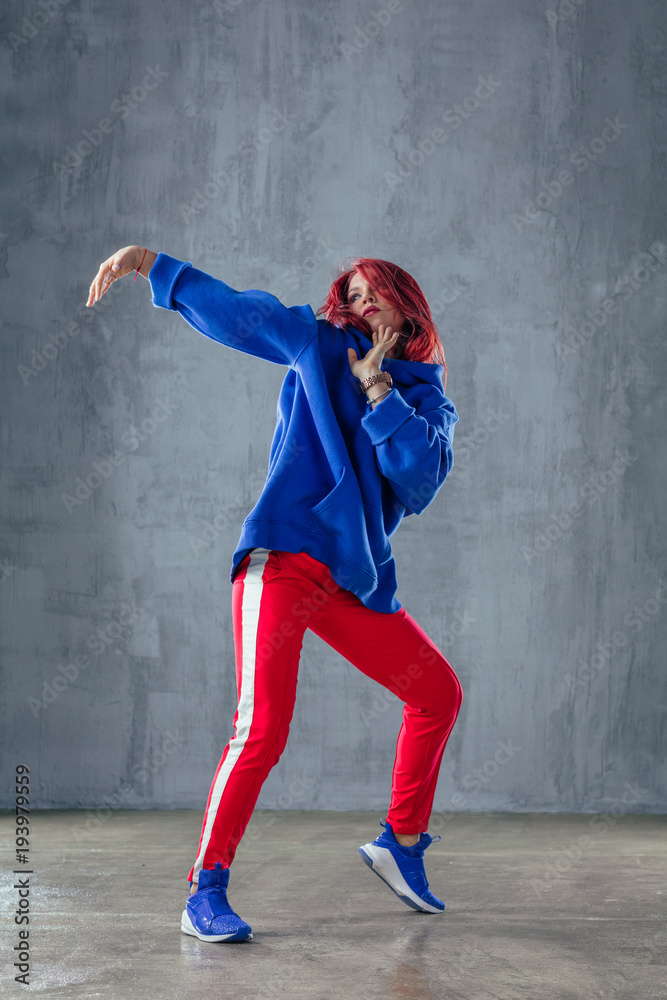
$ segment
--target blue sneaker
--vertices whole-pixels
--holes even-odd
[[[235,913],[228,902],[226,893],[228,885],[230,872],[229,868],[223,870],[220,862],[216,862],[214,870],[203,869],[199,871],[198,890],[189,896],[181,921],[181,929],[183,933],[197,937],[201,940],[214,942],[252,940],[252,928]]]
[[[440,836],[433,838],[426,833],[421,833],[419,842],[411,847],[405,847],[399,844],[394,835],[390,823],[380,820],[385,830],[376,840],[359,848],[359,853],[364,863],[374,871],[404,903],[417,910],[432,913],[444,912],[445,904],[430,892],[424,869],[423,854],[426,848],[433,842],[440,840]]]

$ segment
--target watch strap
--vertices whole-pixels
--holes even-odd
[[[364,390],[368,390],[371,386],[380,382],[386,382],[391,389],[393,382],[392,375],[388,372],[382,371],[382,372],[372,375],[361,381],[361,385]]]

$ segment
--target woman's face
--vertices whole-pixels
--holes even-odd
[[[407,318],[398,310],[393,308],[356,270],[350,277],[347,298],[349,309],[354,315],[363,316],[374,332],[378,330],[379,326],[390,327],[392,331],[402,331]],[[399,352],[400,339],[390,351],[386,352],[385,357],[394,358]]]

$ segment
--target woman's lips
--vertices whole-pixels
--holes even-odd
[[[379,311],[376,307],[371,307],[365,311],[363,315],[364,315],[365,318],[366,316]]]

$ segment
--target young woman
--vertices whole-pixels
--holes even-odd
[[[251,940],[252,928],[233,911],[227,898],[230,867],[263,784],[285,747],[295,702],[299,661],[305,629],[310,629],[357,667],[405,702],[393,768],[391,802],[382,834],[359,849],[362,860],[411,908],[431,913],[443,912],[445,904],[429,891],[422,855],[433,840],[427,832],[442,755],[462,702],[461,684],[445,657],[398,601],[395,567],[389,539],[404,517],[425,511],[453,466],[452,440],[458,413],[444,393],[447,371],[441,344],[427,303],[416,281],[400,267],[384,260],[358,258],[334,280],[324,305],[314,314],[309,305],[285,307],[273,294],[258,290],[238,291],[187,262],[137,246],[127,246],[103,262],[90,288],[87,305],[92,306],[115,280],[135,271],[150,281],[153,306],[178,312],[194,329],[221,344],[288,368],[281,389],[265,487],[245,520],[230,572],[238,699],[233,734],[223,752],[210,788],[196,859],[188,875],[190,889],[180,929],[205,941]]]

